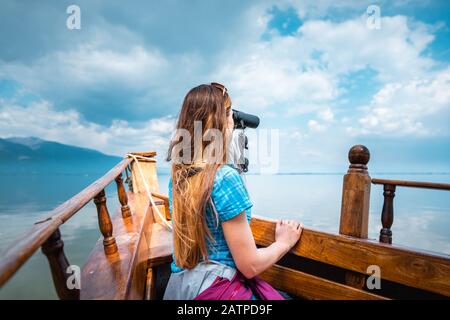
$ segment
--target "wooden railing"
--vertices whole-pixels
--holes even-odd
[[[450,191],[450,184],[440,183],[423,182],[409,181],[395,180],[381,179],[374,178],[371,180],[372,184],[383,185],[383,191],[384,200],[381,217],[382,224],[382,228],[380,231],[379,241],[383,243],[392,244],[392,232],[391,228],[394,220],[394,206],[393,202],[395,196],[396,186],[406,187],[421,188],[430,189],[445,190]]]
[[[401,298],[437,298],[450,297],[450,256],[442,254],[368,240],[369,206],[370,202],[371,184],[385,184],[385,203],[383,211],[383,228],[392,223],[393,211],[392,199],[395,186],[419,187],[448,190],[450,185],[446,184],[410,182],[390,180],[372,179],[369,175],[367,165],[370,159],[370,152],[364,145],[356,145],[351,148],[348,155],[350,166],[343,180],[339,235],[304,228],[300,240],[282,260],[262,274],[262,277],[277,288],[306,299],[372,299]],[[257,245],[265,248],[274,242],[276,222],[267,218],[252,216],[251,227]],[[380,269],[380,277],[383,281],[382,290],[367,288],[368,270],[374,266]]]
[[[0,287],[4,285],[40,246],[48,259],[57,293],[60,299],[79,299],[80,291],[76,289],[68,289],[66,283],[68,276],[66,271],[69,264],[63,249],[64,244],[58,228],[67,221],[93,199],[97,208],[99,228],[103,236],[103,247],[106,255],[114,255],[117,251],[117,245],[113,233],[113,227],[106,203],[105,188],[114,180],[117,186],[118,196],[121,206],[122,217],[127,219],[131,214],[126,193],[123,184],[122,173],[133,160],[127,157],[103,176],[79,193],[53,210],[45,217],[38,221],[5,251],[1,254],[0,269]]]

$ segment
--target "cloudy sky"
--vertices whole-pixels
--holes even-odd
[[[376,171],[412,171],[429,172],[450,171],[450,1],[322,1],[318,0],[238,1],[185,0],[153,1],[18,1],[1,0],[0,5],[0,137],[31,136],[99,150],[109,154],[122,155],[128,151],[156,150],[164,153],[184,96],[189,89],[201,83],[220,82],[228,87],[235,108],[260,115],[262,129],[274,129],[279,131],[279,171],[344,171],[347,165],[346,153],[353,144],[364,143],[371,151],[370,169]],[[81,11],[81,29],[69,30],[66,26],[67,6],[77,4]],[[381,14],[379,22],[367,9],[370,4],[378,4]]]

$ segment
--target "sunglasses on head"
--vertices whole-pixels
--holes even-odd
[[[214,82],[213,81],[210,85],[222,91],[222,94],[224,97],[226,92],[227,94],[227,88],[223,85],[219,83]]]

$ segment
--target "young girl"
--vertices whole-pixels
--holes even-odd
[[[227,164],[228,156],[228,147],[234,125],[232,115],[231,100],[225,87],[217,83],[201,85],[190,90],[184,100],[177,124],[176,131],[169,148],[168,161],[172,161],[171,179],[169,183],[169,202],[174,232],[173,236],[174,250],[171,274],[163,299],[244,299],[283,298],[272,288],[256,276],[272,266],[295,245],[301,236],[302,227],[299,223],[287,220],[279,220],[276,225],[275,242],[265,248],[257,248],[249,225],[252,204],[239,172],[231,165]]]

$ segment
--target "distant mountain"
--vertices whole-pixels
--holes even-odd
[[[3,167],[8,166],[21,169],[20,171],[31,171],[35,172],[57,170],[67,172],[71,172],[76,168],[78,173],[80,168],[88,166],[89,167],[103,170],[110,168],[122,159],[115,156],[107,155],[95,150],[73,146],[51,141],[47,141],[34,137],[14,137],[4,139],[0,138],[0,165]]]

